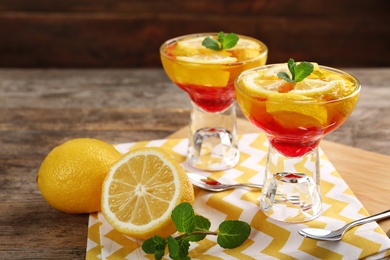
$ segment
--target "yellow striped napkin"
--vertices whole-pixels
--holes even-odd
[[[217,230],[218,224],[227,219],[239,219],[250,223],[252,230],[250,237],[243,245],[234,249],[222,249],[216,242],[216,237],[210,236],[198,243],[191,243],[190,254],[191,259],[362,259],[382,259],[390,255],[390,240],[376,222],[371,223],[356,227],[346,233],[342,240],[338,242],[331,242],[317,241],[300,236],[297,230],[307,227],[321,227],[329,229],[336,229],[351,221],[369,215],[365,209],[323,153],[320,150],[321,162],[321,185],[323,196],[323,214],[315,220],[301,224],[282,223],[268,218],[259,210],[259,200],[260,192],[246,189],[238,189],[215,193],[195,189],[196,199],[194,205],[195,212],[209,218],[212,224],[211,230]],[[153,255],[146,255],[141,248],[143,240],[131,238],[120,233],[114,229],[107,223],[102,214],[98,212],[90,215],[89,220],[86,259],[153,259]],[[226,183],[243,182],[262,183],[266,154],[268,143],[264,134],[246,134],[240,136],[239,142],[241,155],[240,162],[235,168],[218,172],[197,172]],[[187,139],[165,139],[145,142],[120,144],[115,146],[119,151],[124,152],[134,148],[148,146],[161,147],[171,152],[182,164],[185,169],[189,167],[185,160],[187,145]],[[170,259],[166,254],[165,259]]]

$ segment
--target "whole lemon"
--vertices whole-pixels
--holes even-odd
[[[100,140],[88,138],[78,138],[66,142],[54,148],[45,158],[40,167],[37,177],[38,186],[43,196],[51,206],[61,211],[74,214],[95,212],[100,210],[101,200],[102,183],[111,166],[121,155],[112,145]]]

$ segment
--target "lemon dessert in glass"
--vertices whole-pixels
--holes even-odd
[[[192,102],[192,108],[190,122],[190,133],[187,158],[191,165],[197,168],[208,170],[221,170],[233,167],[238,162],[239,154],[237,141],[236,122],[234,80],[242,71],[265,64],[268,52],[265,44],[253,38],[240,35],[230,34],[226,35],[222,33],[207,33],[187,35],[168,40],[160,48],[161,61],[166,73],[174,83],[188,94]]]
[[[238,103],[246,117],[255,125],[266,133],[269,141],[269,147],[265,173],[265,177],[260,206],[265,214],[275,219],[288,222],[303,222],[317,217],[321,212],[320,172],[319,165],[318,146],[323,136],[338,128],[349,116],[357,103],[360,91],[360,83],[355,77],[343,71],[313,63],[296,63],[292,59],[286,64],[277,64],[264,66],[243,72],[236,81],[236,92]]]

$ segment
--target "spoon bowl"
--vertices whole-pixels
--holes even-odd
[[[314,228],[305,228],[298,231],[300,235],[313,239],[319,240],[330,241],[337,241],[341,240],[346,231],[352,228],[353,227],[374,221],[381,220],[390,217],[390,210],[388,210],[383,212],[367,217],[351,222],[347,224],[338,230],[332,231],[324,229]]]

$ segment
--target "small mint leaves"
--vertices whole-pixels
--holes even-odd
[[[245,222],[237,220],[231,220],[223,221],[219,226],[218,231],[213,232],[209,230],[211,226],[210,221],[205,217],[195,214],[191,204],[187,202],[184,202],[175,207],[175,208],[172,212],[171,217],[176,226],[177,230],[182,234],[176,237],[169,236],[165,239],[155,235],[155,236],[144,241],[142,248],[145,253],[149,254],[153,254],[156,260],[162,259],[163,258],[166,246],[168,245],[169,257],[175,260],[189,259],[188,255],[191,241],[192,242],[203,240],[208,235],[217,235],[217,242],[221,247],[231,249],[239,246],[245,242],[249,236],[251,231],[251,228],[249,224]]]
[[[296,62],[291,58],[290,58],[287,64],[287,65],[292,77],[290,78],[288,74],[285,72],[280,72],[276,75],[280,78],[290,83],[294,83],[299,82],[303,80],[307,77],[313,72],[314,68],[313,64],[309,62],[301,62],[298,64],[294,63]]]
[[[204,39],[202,43],[202,45],[206,47],[207,48],[217,51],[234,48],[233,47],[238,43],[239,37],[234,33],[225,34],[222,31],[218,33],[217,40],[209,36]]]

